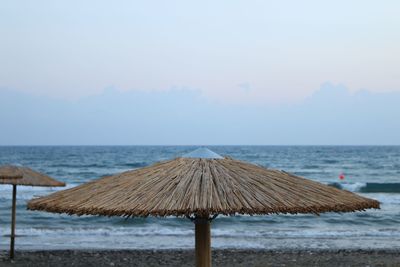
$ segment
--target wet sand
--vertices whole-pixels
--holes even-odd
[[[106,251],[82,250],[55,250],[53,251],[17,251],[15,259],[10,261],[7,256],[7,252],[3,251],[0,252],[0,266],[4,267],[15,266],[39,267],[44,266],[83,266],[87,267],[116,266],[194,266],[194,250],[110,250]],[[249,250],[213,250],[212,254],[213,260],[213,266],[330,266],[334,267],[343,266],[400,266],[400,250],[349,250],[287,251]]]

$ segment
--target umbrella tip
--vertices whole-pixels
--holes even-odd
[[[207,148],[203,147],[202,147],[183,155],[182,157],[185,158],[197,158],[214,159],[221,159],[225,158]]]

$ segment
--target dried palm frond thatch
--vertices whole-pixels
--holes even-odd
[[[159,163],[152,166],[99,179],[70,189],[57,192],[48,196],[32,200],[28,204],[28,209],[41,210],[53,212],[83,215],[88,214],[112,216],[167,216],[171,215],[180,216],[207,216],[215,214],[232,215],[236,213],[245,214],[300,213],[345,212],[361,210],[369,208],[379,208],[379,202],[342,190],[284,172],[265,168],[229,158],[217,159],[189,158],[178,158],[173,160]]]
[[[4,166],[0,166],[0,179],[17,179],[22,178],[23,175],[21,171],[20,171],[18,167],[10,165],[2,165]]]
[[[55,180],[52,178],[46,175],[33,170],[27,167],[23,167],[13,166],[7,165],[7,167],[10,167],[14,169],[20,174],[22,175],[21,179],[8,179],[6,178],[0,179],[0,184],[20,185],[29,186],[53,187],[65,186],[65,183]],[[0,171],[1,169],[3,167],[0,167]]]

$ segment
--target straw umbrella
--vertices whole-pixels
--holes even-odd
[[[16,203],[17,185],[34,186],[52,187],[61,186],[65,186],[65,183],[59,182],[48,176],[35,171],[29,168],[25,167],[21,167],[9,165],[0,166],[0,184],[8,184],[13,186],[12,212],[11,232],[10,239],[11,237],[10,246],[10,259],[14,258],[15,231],[16,217]]]
[[[2,165],[4,166],[0,166],[0,179],[19,179],[23,177],[23,176],[22,172],[18,169],[18,167],[10,165]]]
[[[151,166],[98,179],[70,189],[57,192],[48,196],[31,200],[28,204],[28,209],[70,214],[85,215],[124,216],[128,217],[165,216],[184,216],[192,220],[195,225],[195,249],[197,266],[211,266],[210,231],[210,223],[219,214],[227,215],[246,214],[311,213],[316,214],[324,212],[349,212],[371,208],[379,208],[379,202],[352,193],[299,177],[283,171],[268,169],[255,165],[219,155],[205,148],[201,148],[182,157],[158,163]]]

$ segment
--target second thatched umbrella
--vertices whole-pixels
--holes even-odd
[[[20,171],[18,167],[10,165],[2,165],[4,166],[0,166],[0,179],[19,179],[23,177],[23,173]]]
[[[10,258],[14,258],[15,231],[16,217],[16,201],[17,185],[32,186],[55,187],[61,186],[65,186],[65,183],[57,181],[50,177],[44,174],[35,171],[29,168],[9,165],[0,166],[0,184],[8,184],[13,186],[12,212],[11,232],[10,251]]]
[[[219,214],[229,215],[242,214],[310,213],[317,214],[324,212],[349,212],[371,208],[379,208],[379,202],[345,191],[328,186],[281,171],[273,170],[229,158],[224,158],[207,149],[200,149],[179,158],[155,164],[151,166],[99,179],[70,189],[57,192],[45,197],[32,200],[28,203],[28,209],[80,215],[90,214],[94,215],[117,216],[185,216],[191,219],[195,224],[195,238],[196,266],[211,266],[210,230],[210,221]]]

